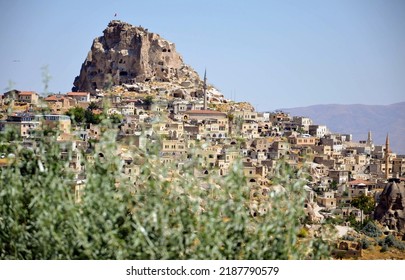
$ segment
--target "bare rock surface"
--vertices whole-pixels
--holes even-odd
[[[157,34],[153,33],[142,27],[137,27],[121,21],[114,20],[109,23],[107,28],[103,31],[104,35],[94,39],[91,49],[81,68],[80,75],[74,80],[74,91],[88,91],[93,92],[98,89],[125,84],[133,84],[153,81],[160,82],[175,82],[190,87],[198,85],[201,81],[196,71],[184,63],[182,58],[176,51],[175,44],[164,39]]]
[[[403,182],[390,181],[386,186],[380,196],[380,200],[375,210],[374,214],[374,218],[379,221],[390,229],[401,233],[405,233],[405,186]]]

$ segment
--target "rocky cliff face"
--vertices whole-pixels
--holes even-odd
[[[384,225],[388,226],[389,230],[394,230],[405,234],[405,184],[393,181],[386,186],[380,196],[380,201],[375,210],[374,214],[374,218],[379,221]]]
[[[174,44],[162,38],[157,34],[148,32],[148,30],[141,27],[136,27],[118,20],[110,21],[108,27],[103,31],[104,35],[94,39],[91,49],[81,69],[80,74],[74,81],[74,91],[88,91],[93,92],[97,89],[126,84],[131,84],[149,82],[171,82],[186,83],[189,85],[197,85],[202,83],[197,73],[190,67],[184,64],[182,58],[176,51]]]

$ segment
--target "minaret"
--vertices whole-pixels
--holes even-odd
[[[204,105],[203,110],[207,110],[207,87],[206,80],[207,82],[206,75],[206,70],[205,68],[204,77],[203,91],[204,101]]]
[[[389,136],[387,132],[386,141],[385,158],[385,176],[387,180],[389,177],[389,161],[390,157],[389,140]]]
[[[372,135],[370,130],[368,133],[367,144],[370,145],[372,144]]]

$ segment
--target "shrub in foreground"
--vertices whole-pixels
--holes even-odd
[[[76,181],[69,164],[74,152],[65,152],[61,158],[61,145],[52,139],[39,139],[33,148],[28,149],[20,145],[14,145],[8,165],[0,169],[0,259],[321,259],[329,257],[329,248],[322,234],[315,238],[299,239],[305,194],[303,190],[305,174],[304,170],[295,171],[284,165],[280,165],[272,180],[285,188],[283,192],[271,192],[266,196],[261,197],[259,203],[268,206],[267,214],[257,217],[252,216],[250,210],[251,202],[250,191],[240,163],[234,164],[227,176],[217,176],[214,171],[209,176],[196,178],[195,173],[199,163],[198,158],[192,156],[181,170],[170,165],[160,163],[159,152],[153,145],[142,151],[133,149],[132,158],[140,164],[140,173],[134,182],[123,176],[123,162],[117,154],[116,134],[105,120],[106,131],[91,153],[82,155],[86,176],[84,191],[78,204],[73,191]]]

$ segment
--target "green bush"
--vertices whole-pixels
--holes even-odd
[[[142,167],[134,182],[122,175],[123,162],[117,154],[116,133],[105,119],[101,123],[106,129],[99,142],[95,143],[88,161],[84,153],[82,163],[86,170],[86,178],[84,191],[78,204],[73,190],[76,184],[75,176],[70,167],[70,160],[75,154],[70,150],[61,158],[61,145],[51,138],[39,138],[31,149],[18,145],[9,146],[16,158],[10,158],[7,166],[0,169],[0,259],[322,259],[329,258],[330,249],[326,241],[326,233],[322,232],[312,239],[299,239],[305,194],[303,189],[305,170],[294,170],[281,162],[272,181],[284,186],[285,192],[273,192],[260,198],[261,205],[270,205],[267,214],[254,218],[250,212],[251,201],[249,188],[240,162],[233,165],[230,174],[223,176],[211,175],[205,178],[196,178],[197,159],[192,156],[183,169],[178,171],[173,165],[165,165],[160,162],[159,151],[154,145],[150,145],[144,150],[133,149],[132,157]]]
[[[388,246],[385,244],[384,243],[380,251],[381,252],[387,252],[388,250]]]
[[[371,243],[368,239],[364,238],[360,240],[362,248],[362,249],[366,249],[370,248],[371,244]]]
[[[363,227],[364,228],[360,231],[362,232],[366,235],[370,237],[378,237],[382,235],[382,233],[381,231],[374,222],[370,221]]]
[[[359,208],[359,209],[364,211],[364,214],[370,214],[374,211],[375,205],[375,201],[373,197],[362,194],[362,195],[353,199],[351,203],[353,207]]]
[[[385,238],[380,240],[379,243],[380,246],[393,247],[401,250],[405,250],[405,243],[400,241],[401,240],[396,239],[393,235],[390,234],[385,237]]]
[[[346,235],[342,237],[343,240],[354,241],[357,239],[353,236],[349,235]]]

